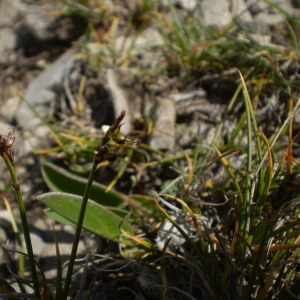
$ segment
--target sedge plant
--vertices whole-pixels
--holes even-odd
[[[90,173],[82,199],[77,222],[76,223],[76,228],[66,276],[62,287],[63,280],[59,274],[61,274],[61,269],[58,265],[58,275],[57,279],[62,282],[57,282],[56,288],[57,296],[61,299],[67,299],[71,283],[74,265],[83,224],[86,210],[90,193],[92,188],[93,180],[97,166],[106,161],[114,161],[117,157],[117,153],[111,147],[111,141],[117,144],[123,144],[128,140],[120,133],[121,123],[125,115],[125,111],[122,111],[109,128],[101,142],[94,151],[94,155],[93,162]],[[37,265],[33,251],[29,228],[24,203],[14,166],[14,154],[11,148],[15,139],[14,133],[10,132],[7,136],[0,136],[0,154],[7,166],[12,180],[12,185],[15,191],[21,219],[23,232],[27,253],[32,279],[34,293],[36,299],[45,299],[46,295],[41,293],[41,283],[40,285],[37,269]],[[55,240],[58,264],[60,264],[60,257],[57,238],[55,235]],[[7,295],[12,296],[12,294],[7,291]]]
[[[79,242],[87,205],[96,169],[98,165],[105,161],[112,161],[116,159],[117,155],[115,151],[110,149],[109,144],[111,140],[118,144],[123,144],[126,142],[126,138],[120,133],[120,129],[122,125],[122,121],[125,115],[125,111],[122,111],[111,126],[110,126],[100,144],[95,148],[92,167],[90,173],[83,197],[81,207],[79,213],[73,244],[68,266],[68,268],[63,290],[62,299],[67,299],[68,294],[71,282],[73,270],[74,265]]]
[[[11,148],[14,142],[15,138],[14,133],[10,132],[7,137],[3,136],[0,136],[0,154],[4,161],[7,167],[11,177],[12,181],[12,185],[15,191],[17,202],[19,209],[22,226],[27,252],[32,278],[34,293],[38,300],[40,297],[40,288],[37,271],[35,258],[34,256],[33,249],[31,241],[29,228],[27,220],[25,207],[23,198],[20,189],[17,176],[13,165],[14,157],[13,151]]]

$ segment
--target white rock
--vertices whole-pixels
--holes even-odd
[[[11,28],[2,28],[0,31],[0,53],[4,53],[5,51],[9,51],[15,49],[17,40],[16,36]],[[0,55],[0,62],[5,63],[7,59],[5,55]]]
[[[172,0],[172,3],[179,6],[188,11],[194,11],[192,10],[196,9],[198,1],[194,0]]]
[[[201,0],[200,3],[201,10],[203,14],[204,24],[207,26],[214,26],[220,28],[227,26],[232,20],[232,16],[231,13],[229,9],[229,1],[227,0],[218,0],[216,6],[216,1],[208,0]]]
[[[253,20],[253,19],[244,0],[233,0],[231,1],[230,10],[232,14],[232,17],[237,18],[242,21],[245,22],[252,22]]]
[[[14,1],[8,0],[0,0],[0,26],[12,26],[16,19],[22,11],[24,11],[26,6],[23,1],[19,0],[12,0]]]
[[[123,53],[131,49],[135,51],[138,51],[137,47],[144,47],[151,44],[155,44],[162,45],[164,44],[164,40],[163,36],[159,33],[159,31],[154,28],[148,28],[146,29],[136,36],[121,36],[116,38],[115,43],[115,48],[117,52]],[[140,48],[139,51],[141,51]]]
[[[26,99],[34,106],[43,117],[46,117],[49,110],[50,104],[55,94],[51,89],[56,86],[63,86],[64,77],[68,75],[78,60],[79,60],[74,53],[70,50],[65,53],[56,60],[49,68],[44,71],[30,83],[25,94]],[[16,112],[15,116],[17,121],[20,126],[27,130],[31,130],[39,125],[41,122],[35,115],[25,102],[22,102]]]
[[[157,100],[157,106],[154,118],[154,126],[152,134],[150,140],[150,146],[155,149],[168,150],[172,149],[175,145],[175,123],[176,115],[174,101],[168,98],[164,98],[158,97]]]
[[[115,73],[112,69],[108,69],[107,71],[106,78],[108,85],[109,90],[112,98],[112,104],[113,102],[115,116],[118,116],[121,112],[123,109],[126,113],[122,123],[121,132],[126,135],[130,132],[132,127],[131,124],[131,119],[129,106],[128,101],[123,90],[121,88],[118,83],[116,74]]]

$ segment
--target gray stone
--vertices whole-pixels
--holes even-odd
[[[11,51],[14,49],[15,49],[17,38],[16,40],[16,36],[11,28],[2,28],[0,31],[0,54],[5,52],[7,51]],[[0,63],[6,63],[7,58],[6,57],[5,55],[0,55]]]
[[[121,36],[118,38],[116,38],[115,44],[115,48],[117,52],[124,51],[128,51],[128,50],[140,47],[144,47],[150,44],[158,44],[163,45],[164,43],[164,39],[160,32],[157,29],[153,28],[146,28],[146,29],[136,36]]]
[[[76,63],[79,59],[73,51],[69,50],[60,56],[49,68],[44,71],[35,79],[30,83],[27,89],[26,94],[26,98],[30,100],[34,105],[42,103],[45,100],[41,100],[40,95],[46,90],[50,90],[55,86],[62,85],[64,79],[67,75],[71,73],[71,71]]]
[[[230,4],[230,10],[233,18],[237,18],[239,21],[246,22],[253,22],[253,19],[244,0],[232,0]]]
[[[25,5],[23,1],[19,0],[9,1],[11,0],[0,0],[0,28],[12,26],[19,16],[21,11],[23,11],[25,7]]]
[[[284,18],[281,12],[277,9],[276,10],[276,6],[272,7],[263,1],[251,0],[247,2],[249,9],[249,10],[253,16],[255,22],[259,24],[267,25],[271,25],[278,24],[284,22]],[[274,0],[271,2],[275,5],[279,5],[278,6],[281,10],[285,11],[289,14],[293,15],[296,11],[293,7],[290,1],[286,0]]]
[[[155,149],[167,150],[171,150],[175,145],[175,123],[176,115],[174,101],[168,98],[157,97],[157,107],[155,112],[154,121],[154,125],[152,134],[150,140],[150,146]]]
[[[129,108],[128,101],[124,93],[124,92],[119,85],[117,81],[117,77],[115,73],[112,69],[108,69],[107,71],[106,78],[108,84],[108,88],[110,92],[112,99],[114,110],[115,116],[117,116],[122,112],[120,111],[125,110],[126,113],[122,123],[121,132],[126,135],[130,132],[132,128],[131,123],[130,109]]]
[[[63,91],[63,83],[65,76],[68,76],[76,63],[79,60],[76,56],[71,50],[65,53],[58,59],[47,69],[41,73],[41,74],[30,83],[25,94],[26,99],[31,103],[42,117],[47,117],[49,112],[51,102],[55,96],[55,92],[51,91],[59,86]],[[32,130],[38,126],[42,122],[35,115],[25,102],[22,102],[17,110],[15,117],[19,125],[23,128],[27,130]]]
[[[13,123],[16,111],[17,111],[19,105],[20,99],[19,97],[13,97],[8,99],[2,104],[1,105],[0,110],[0,114],[1,118],[3,121],[9,123],[7,124]]]
[[[138,65],[140,68],[149,69],[153,69],[158,67],[162,67],[161,63],[162,65],[164,55],[160,47],[165,44],[164,38],[160,32],[155,28],[147,28],[136,36],[121,36],[116,38],[115,43],[115,50],[121,55],[126,53],[130,53],[132,60],[135,56]],[[108,53],[107,49],[103,52]],[[156,44],[159,47],[155,47]]]
[[[24,8],[24,4],[19,0],[9,1],[11,0],[0,0],[0,63],[5,63],[6,59],[6,55],[3,54],[7,51],[12,51],[16,49],[17,41],[17,37],[15,33],[15,24],[20,17],[21,12]]]
[[[30,237],[34,254],[35,255],[39,257],[42,253],[44,248],[45,248],[45,243],[42,238],[40,234],[41,233],[31,232],[30,235]]]
[[[0,121],[0,135],[4,135],[6,136],[9,132],[10,131],[12,130],[12,126],[8,123],[6,122]]]
[[[227,26],[232,20],[232,17],[229,6],[229,1],[227,0],[218,0],[217,6],[215,1],[207,0],[201,0],[200,3],[201,10],[203,14],[203,20],[205,25],[208,26],[212,26],[220,28]]]
[[[17,29],[18,34],[25,40],[27,36],[34,39],[38,42],[67,41],[70,41],[75,38],[76,39],[83,32],[84,24],[83,19],[77,18],[70,16],[63,16],[63,12],[67,10],[62,3],[51,3],[50,4],[36,5],[29,5],[24,13],[24,17]]]
[[[197,0],[172,0],[171,2],[175,5],[188,11],[192,11],[196,9],[198,3]]]
[[[244,0],[237,0],[233,1],[227,0],[218,0],[217,6],[215,1],[207,0],[200,1],[200,5],[203,16],[204,24],[207,26],[211,26],[219,28],[226,27],[232,22],[233,18],[237,19],[238,21],[245,22],[252,22],[253,20],[251,15],[249,12]]]
[[[60,3],[30,3],[18,0],[11,1],[7,0],[0,0],[0,52],[1,62],[5,62],[5,56],[7,52],[22,49],[26,55],[31,55],[50,45],[52,42],[69,42],[77,38],[82,34],[85,27],[85,23],[84,19],[74,15],[66,16],[62,13],[70,8]]]

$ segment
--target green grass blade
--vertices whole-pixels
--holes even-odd
[[[245,190],[243,200],[241,204],[240,217],[240,224],[241,228],[240,229],[245,237],[246,234],[250,204],[251,204],[250,194],[251,190],[251,178],[250,176],[252,168],[252,133],[251,116],[251,112],[253,115],[253,111],[251,111],[252,106],[250,97],[243,77],[239,70],[238,70],[243,87],[243,93],[245,104],[246,109],[247,129],[247,160],[245,180]]]
[[[254,192],[255,186],[252,182],[251,176],[252,170],[252,166],[253,162],[252,158],[254,154],[253,151],[252,141],[253,135],[253,131],[256,132],[258,131],[258,127],[256,121],[255,115],[249,93],[248,92],[246,84],[242,75],[240,71],[238,70],[242,84],[243,89],[243,93],[245,104],[246,109],[247,129],[247,161],[245,183],[245,190],[244,197],[241,209],[241,231],[245,237],[248,232],[250,224],[249,219],[250,210]],[[261,144],[257,135],[256,137],[256,148],[257,152],[256,154],[259,162],[262,159]],[[262,188],[263,176],[262,172],[258,172],[258,186],[256,187],[260,193]]]
[[[268,141],[264,134],[262,132],[258,132],[258,136],[263,140],[267,148],[268,158],[268,163],[264,177],[262,191],[259,193],[251,220],[250,232],[252,232],[252,230],[256,228],[258,222],[259,216],[260,216],[263,209],[264,204],[266,200],[271,187],[273,170],[273,157],[271,149]],[[248,239],[248,241],[251,245],[251,240]]]
[[[56,299],[61,299],[62,295],[63,282],[62,277],[62,262],[59,247],[59,242],[55,229],[53,224],[54,240],[56,252],[56,265],[57,269],[56,274]]]

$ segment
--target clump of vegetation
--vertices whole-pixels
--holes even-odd
[[[252,40],[237,40],[229,35],[235,27],[247,35],[247,31],[235,22],[221,33],[203,27],[188,15],[180,16],[176,8],[170,6],[170,14],[167,19],[157,2],[139,1],[136,8],[129,15],[123,28],[129,35],[134,29],[137,35],[139,30],[158,20],[166,43],[154,47],[163,49],[166,63],[163,68],[145,71],[151,83],[161,73],[178,79],[177,87],[183,90],[183,85],[212,89],[216,78],[234,88],[229,95],[227,110],[217,127],[215,139],[209,147],[196,137],[188,149],[177,148],[175,152],[165,152],[153,149],[147,144],[147,138],[151,133],[151,121],[146,119],[126,138],[120,133],[125,111],[120,113],[99,142],[89,138],[87,134],[81,137],[55,129],[56,124],[49,126],[62,146],[47,152],[52,156],[58,153],[70,165],[79,157],[84,157],[83,165],[94,155],[88,180],[49,162],[44,162],[42,168],[43,178],[52,191],[39,197],[47,205],[46,214],[56,221],[74,225],[76,230],[73,247],[65,278],[59,252],[59,241],[55,241],[57,249],[57,275],[55,288],[49,288],[48,283],[38,277],[37,265],[33,254],[25,211],[13,166],[12,135],[0,137],[0,153],[10,170],[19,205],[35,297],[46,299],[67,299],[73,278],[73,271],[80,234],[83,228],[118,245],[119,250],[104,261],[98,261],[99,253],[93,255],[90,285],[83,280],[77,293],[99,291],[106,280],[112,281],[110,274],[127,274],[123,281],[116,275],[114,280],[118,282],[118,289],[110,293],[128,299],[148,299],[154,297],[164,299],[296,299],[300,296],[299,256],[299,194],[300,190],[299,163],[294,151],[297,146],[298,132],[292,121],[299,106],[298,76],[291,76],[292,65],[300,59],[292,29],[300,24],[281,10],[288,28],[283,36],[288,46],[262,45]],[[107,8],[100,11],[83,1],[71,7],[85,13],[90,22],[89,33],[97,34],[96,26],[107,28],[103,41],[110,47],[115,37],[113,27],[123,18]],[[110,51],[116,66],[137,68],[132,54],[136,49],[130,48],[120,55]],[[93,181],[99,165],[104,171],[111,162],[117,171],[115,176],[107,186]],[[284,107],[283,111],[270,110],[271,116],[261,117],[259,110],[270,105],[268,101],[273,93],[278,93]],[[13,298],[23,297],[26,283],[20,280],[20,294],[8,287],[0,289],[1,293]],[[234,119],[237,125],[225,138],[217,139],[223,134],[227,119]],[[153,179],[147,187],[141,177],[152,173],[162,184],[156,184]],[[105,64],[100,52],[97,57],[89,57],[91,64]],[[112,188],[120,188],[122,183],[127,185],[128,196]],[[102,24],[96,23],[98,11],[105,17]],[[20,268],[20,277],[24,276],[25,270]]]

